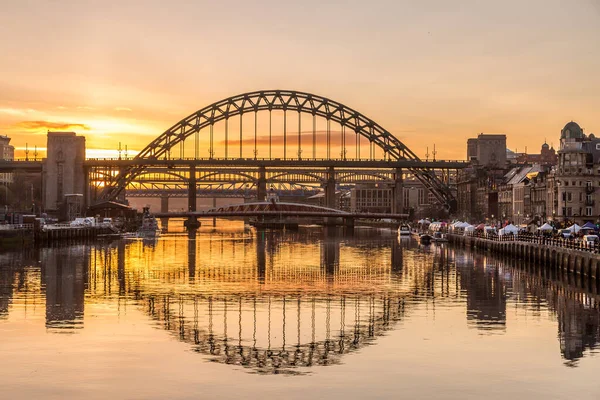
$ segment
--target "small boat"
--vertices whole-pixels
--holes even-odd
[[[398,234],[399,236],[403,236],[410,237],[411,233],[411,230],[409,225],[405,224],[401,224],[398,229]]]
[[[161,231],[158,227],[158,223],[155,217],[149,213],[149,208],[145,207],[143,211],[142,220],[142,224],[136,233],[137,238],[155,238],[160,237]]]
[[[433,235],[432,240],[436,243],[441,243],[448,242],[448,240],[443,233],[439,232],[435,232]]]
[[[429,245],[431,242],[432,241],[432,237],[431,236],[427,234],[424,234],[420,236],[419,239],[420,244],[425,245]]]

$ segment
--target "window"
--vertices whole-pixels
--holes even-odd
[[[572,201],[572,194],[571,192],[567,192],[567,201]]]
[[[571,207],[567,207],[566,210],[567,211],[566,216],[572,216],[572,209]]]
[[[586,207],[585,215],[588,216],[592,216],[592,207]]]

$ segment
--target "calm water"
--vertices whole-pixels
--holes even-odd
[[[557,398],[596,399],[600,398],[599,310],[597,289],[537,273],[514,262],[443,247],[421,248],[411,241],[399,243],[396,235],[386,230],[357,230],[353,235],[307,228],[298,232],[258,232],[240,227],[202,228],[193,241],[184,235],[165,236],[155,242],[131,241],[49,248],[0,255],[0,385],[2,398],[169,399],[223,398],[240,399],[424,398],[429,399],[514,399]]]

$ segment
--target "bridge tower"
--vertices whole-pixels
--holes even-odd
[[[75,132],[48,132],[47,137],[47,157],[42,167],[43,197],[43,204],[45,212],[51,212],[58,213],[64,205],[65,194],[78,194],[83,195],[83,201],[82,208],[85,209],[88,204],[88,191],[86,187],[86,173],[84,169],[85,151],[85,137],[81,136],[77,136]]]

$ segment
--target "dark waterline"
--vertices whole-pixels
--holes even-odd
[[[352,234],[339,230],[304,229],[298,232],[260,232],[234,227],[230,229],[203,229],[192,241],[185,235],[166,236],[155,242],[132,241],[35,249],[0,255],[0,355],[0,384],[8,398],[191,398],[201,394],[210,398],[260,398],[286,394],[286,398],[333,398],[396,397],[400,392],[412,398],[501,398],[564,397],[598,398],[600,385],[595,378],[600,366],[597,345],[600,335],[599,288],[563,277],[547,276],[542,269],[478,253],[471,253],[445,246],[421,247],[410,241],[400,242],[392,230],[358,229]]]

